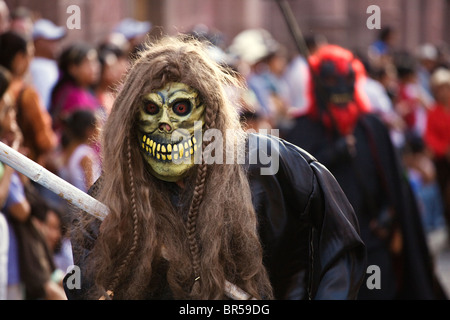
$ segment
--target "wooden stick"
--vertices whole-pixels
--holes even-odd
[[[72,204],[101,220],[103,220],[107,215],[109,211],[106,205],[105,205],[76,187],[54,174],[17,151],[13,149],[5,144],[0,142],[0,161],[8,165],[29,178],[33,181],[43,186],[66,200]]]
[[[256,299],[243,290],[237,286],[226,280],[225,281],[225,293],[230,299],[237,300],[256,300]]]
[[[96,199],[59,177],[17,151],[8,146],[0,141],[0,161],[8,165],[37,183],[48,189],[84,211],[103,221],[109,212],[108,207]],[[230,298],[237,300],[249,300],[251,296],[230,282],[226,281],[225,285],[226,295]]]

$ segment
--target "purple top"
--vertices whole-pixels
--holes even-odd
[[[77,110],[82,109],[89,109],[95,111],[102,106],[97,98],[88,90],[84,88],[79,87],[71,83],[66,83],[61,87],[59,91],[56,95],[51,110],[52,115],[55,116],[59,115],[63,117]]]
[[[52,102],[50,113],[52,117],[54,130],[58,134],[62,126],[61,121],[75,111],[80,110],[90,110],[103,113],[104,109],[100,102],[92,92],[87,89],[77,86],[74,84],[69,82],[61,86]]]

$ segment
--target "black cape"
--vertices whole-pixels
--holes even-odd
[[[432,258],[428,249],[416,200],[408,182],[397,151],[392,145],[388,130],[379,118],[373,114],[366,114],[361,116],[352,135],[356,138],[356,153],[352,154],[347,147],[344,137],[334,134],[317,120],[307,115],[298,118],[294,127],[283,135],[287,140],[303,148],[312,154],[331,171],[346,194],[358,217],[362,239],[367,247],[368,265],[377,265],[381,271],[381,289],[369,290],[366,285],[362,286],[358,298],[363,299],[447,299],[435,276]],[[379,230],[391,235],[401,234],[402,249],[400,253],[391,251],[392,237],[381,236]]]
[[[248,140],[248,152],[245,166],[248,173],[254,207],[258,217],[260,236],[264,252],[264,262],[269,274],[276,299],[355,299],[366,272],[366,254],[365,247],[359,235],[359,227],[355,213],[339,185],[329,171],[307,152],[281,139],[271,136],[251,135]],[[99,225],[86,231],[84,244],[72,243],[74,253],[82,252],[74,257],[75,264],[80,267],[82,276],[86,258],[94,244]],[[69,299],[85,299],[92,284],[91,280],[82,277],[82,289],[68,289],[65,284],[66,293]],[[267,157],[271,157],[280,164],[274,174],[262,174],[260,169],[270,167],[273,163],[267,163]],[[167,294],[152,298],[168,298]]]

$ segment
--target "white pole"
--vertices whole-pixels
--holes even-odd
[[[33,181],[45,187],[66,200],[70,203],[101,220],[105,218],[109,212],[107,206],[97,200],[71,184],[64,180],[15,150],[0,141],[0,161],[8,165],[29,178]]]
[[[33,181],[43,186],[66,200],[70,203],[99,219],[102,220],[108,215],[109,211],[108,207],[94,198],[84,192],[46,169],[12,148],[1,142],[0,143],[0,161],[8,165],[29,178]],[[247,300],[251,298],[247,293],[228,281],[226,281],[225,286],[226,295],[231,298],[237,300]]]

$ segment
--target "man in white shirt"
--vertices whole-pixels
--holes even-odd
[[[60,41],[66,34],[65,28],[56,26],[53,22],[45,19],[41,19],[35,22],[33,32],[33,37],[35,48],[35,56],[31,64],[30,68],[33,84],[40,96],[43,104],[48,110],[50,106],[51,96],[51,92],[59,77],[59,73],[57,63],[55,59],[58,53]]]

